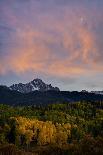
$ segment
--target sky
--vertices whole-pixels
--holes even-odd
[[[103,0],[0,0],[0,84],[9,86],[14,83],[18,83],[20,82],[25,83],[30,81],[36,78],[41,78],[45,83],[50,83],[54,86],[58,86],[62,90],[103,90]]]

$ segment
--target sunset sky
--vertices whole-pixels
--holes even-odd
[[[84,89],[91,90],[103,90],[103,0],[0,0],[0,84],[8,85],[21,82],[25,83],[34,79],[35,78],[41,78],[45,83],[50,83],[54,86],[58,86],[62,90],[80,90]]]

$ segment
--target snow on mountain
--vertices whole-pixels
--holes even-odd
[[[91,93],[103,95],[103,91],[91,91]]]
[[[9,87],[10,90],[14,90],[18,91],[22,93],[28,93],[33,91],[37,91],[35,90],[40,91],[48,91],[49,90],[60,91],[58,87],[54,87],[50,84],[46,84],[40,79],[34,79],[34,80],[28,83],[24,84],[20,83],[18,84],[14,84]]]

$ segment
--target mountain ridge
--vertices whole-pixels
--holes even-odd
[[[64,91],[35,91],[25,94],[27,93],[22,93],[15,90],[16,91],[8,89],[8,87],[4,86],[0,86],[0,104],[7,104],[15,106],[18,106],[23,105],[21,106],[29,105],[27,106],[34,105],[44,105],[44,106],[48,104],[59,103],[69,103],[83,101],[88,101],[88,104],[90,101],[94,103],[99,101],[103,101],[103,95],[97,94],[86,92],[82,92],[72,91],[74,92]],[[99,104],[98,107],[100,106]]]
[[[24,83],[14,84],[9,87],[10,90],[15,90],[22,93],[29,93],[35,91],[41,91],[42,92],[51,90],[55,91],[59,91],[61,90],[57,87],[53,87],[51,84],[47,84],[45,83],[40,79],[37,78],[27,83],[23,84]]]

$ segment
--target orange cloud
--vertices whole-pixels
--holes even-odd
[[[24,27],[20,25],[16,30],[14,34],[14,40],[12,40],[15,45],[15,47],[10,46],[9,50],[9,54],[3,56],[3,60],[0,60],[0,74],[6,73],[10,71],[12,71],[18,74],[31,70],[37,72],[41,72],[52,75],[61,76],[70,76],[71,74],[76,76],[81,75],[87,74],[87,72],[97,72],[102,70],[103,72],[103,67],[99,67],[99,63],[95,63],[95,57],[97,57],[99,52],[99,49],[97,45],[96,46],[95,37],[96,37],[88,25],[89,21],[86,20],[87,23],[85,25],[85,21],[81,20],[81,18],[79,15],[77,16],[73,13],[66,11],[66,14],[64,11],[64,18],[59,20],[59,19],[53,16],[43,16],[42,20],[39,21],[41,26],[41,27],[37,28],[33,27],[28,21],[23,23]],[[20,24],[18,20],[17,19],[13,21],[15,21]],[[85,13],[81,12],[85,17]],[[14,19],[14,16],[10,16],[13,17]],[[67,21],[70,20],[71,18],[71,21]]]

